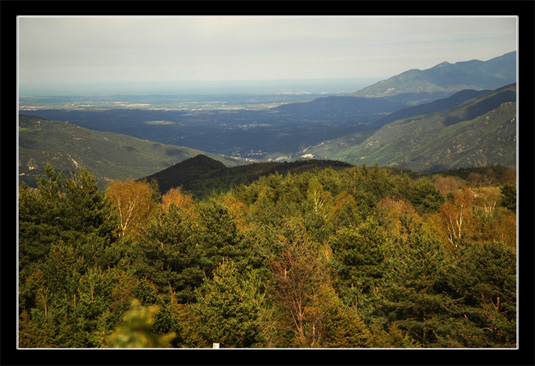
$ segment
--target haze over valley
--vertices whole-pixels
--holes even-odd
[[[30,115],[53,121],[62,121],[92,130],[127,135],[139,139],[201,152],[209,155],[225,157],[238,164],[271,161],[292,161],[302,159],[331,159],[353,164],[383,165],[423,172],[500,164],[511,167],[516,161],[516,51],[484,61],[475,60],[453,64],[441,63],[427,70],[413,70],[380,81],[352,93],[315,94],[306,89],[301,92],[268,94],[166,95],[111,95],[20,97],[20,115]],[[129,170],[135,179],[184,160],[189,154],[175,160],[161,159],[152,172]],[[63,150],[60,146],[26,145],[28,129],[24,128],[21,132],[21,149],[49,149],[48,154]],[[499,120],[490,126],[480,128],[474,119],[499,109]],[[473,120],[470,125],[473,131],[481,131],[474,135],[456,127]],[[43,175],[45,163],[33,154],[33,161]],[[413,124],[410,119],[417,120],[421,137],[415,138]],[[502,138],[501,143],[491,139],[479,140],[477,134]],[[454,150],[458,152],[453,159],[443,157]],[[403,149],[394,146],[392,138],[398,139]],[[29,171],[24,171],[26,180],[33,176]],[[109,154],[106,159],[113,163],[113,154]],[[502,103],[512,103],[506,110]],[[411,140],[403,140],[403,136],[412,136]],[[29,164],[21,161],[20,168]],[[511,127],[504,127],[507,120]],[[25,160],[26,152],[20,157]],[[474,77],[465,76],[471,72]],[[471,155],[477,152],[477,158]]]
[[[371,154],[361,149],[367,138],[376,141],[381,129],[401,119],[450,110],[483,93],[516,83],[517,70],[516,17],[294,17],[266,16],[88,17],[29,17],[19,18],[19,113],[53,121],[61,121],[96,131],[111,132],[161,144],[177,146],[226,157],[242,163],[273,161],[291,161],[310,158],[340,160],[350,164],[383,164],[421,171],[437,170],[438,164],[413,164],[409,158],[399,160]],[[471,164],[509,163],[515,159],[489,157],[476,160],[457,160],[439,167],[444,169]],[[21,149],[24,145],[26,130],[21,129]],[[48,145],[49,154],[61,148]],[[33,149],[46,148],[36,143],[34,135]],[[409,148],[421,148],[413,142]],[[502,102],[516,102],[512,97]]]

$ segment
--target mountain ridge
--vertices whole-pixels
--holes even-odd
[[[213,152],[234,154],[267,160],[289,160],[321,156],[326,159],[341,159],[355,163],[373,163],[396,164],[395,159],[386,159],[386,150],[394,140],[409,135],[425,140],[423,132],[439,129],[452,135],[458,128],[446,128],[463,122],[475,120],[480,116],[500,108],[503,103],[516,101],[516,84],[510,84],[489,90],[482,86],[505,81],[514,77],[516,82],[516,51],[486,61],[472,60],[453,63],[443,62],[425,70],[411,69],[351,94],[317,98],[309,102],[291,103],[260,113],[249,111],[215,114],[196,114],[188,129],[182,129],[182,119],[186,121],[188,114],[180,110],[175,119],[162,117],[162,111],[145,111],[142,117],[131,111],[125,117],[116,111],[106,119],[100,119],[87,113],[81,117],[81,123],[92,123],[103,128],[120,128],[124,131],[138,131],[142,139],[157,136],[178,141],[191,141],[194,136]],[[28,181],[44,174],[43,160],[59,162],[59,171],[70,171],[81,166],[91,168],[101,182],[116,178],[120,179],[146,177],[196,156],[203,155],[223,161],[230,166],[244,162],[195,149],[138,139],[102,145],[104,140],[115,140],[109,135],[94,135],[98,131],[85,129],[67,122],[51,121],[38,117],[20,115],[20,179]],[[44,133],[43,126],[52,122],[64,127],[62,131]],[[205,176],[228,171],[214,165],[214,170],[200,173]],[[380,91],[374,96],[356,96],[360,92],[371,91]],[[397,149],[407,149],[399,139]],[[510,107],[507,112],[500,110],[499,116],[512,112]],[[164,122],[156,127],[151,122]],[[477,84],[477,88],[463,88]],[[378,160],[372,161],[370,156],[376,156]],[[137,146],[143,140],[144,147]]]
[[[384,115],[392,114],[400,109],[429,103],[440,99],[444,99],[464,90],[492,90],[516,82],[516,51],[485,61],[473,60],[450,63],[445,61],[425,70],[411,69],[371,85],[358,91],[341,95],[318,98],[311,101],[285,104],[273,109],[275,111],[302,115],[306,116],[344,114],[352,116],[357,122],[370,124],[375,123]]]
[[[378,118],[382,115],[393,112],[404,107],[405,105],[387,98],[367,98],[348,96],[329,96],[327,97],[317,98],[311,101],[305,102],[290,103],[276,107],[274,111],[286,113],[290,113],[311,116],[337,114],[357,115],[366,116],[370,119]]]
[[[215,190],[229,189],[237,185],[251,183],[261,177],[273,174],[293,174],[327,168],[340,169],[351,167],[351,165],[340,161],[311,159],[291,162],[263,162],[231,167],[227,167],[211,158],[204,155],[198,155],[151,175],[138,179],[140,181],[151,181],[155,179],[158,183],[159,190],[163,194],[173,188],[181,188],[197,197],[202,197],[208,195]]]
[[[438,112],[449,108],[453,108],[466,101],[489,92],[491,90],[482,90],[478,91],[471,89],[465,89],[451,95],[451,96],[433,101],[429,103],[420,104],[395,111],[375,122],[374,121],[374,126],[379,127],[400,119],[408,118],[422,114]]]
[[[125,135],[109,132],[91,130],[62,121],[54,121],[29,115],[19,114],[19,179],[34,187],[36,178],[45,176],[45,167],[47,163],[51,163],[57,171],[67,172],[76,170],[83,166],[90,170],[96,177],[101,189],[111,180],[116,179],[138,178],[161,170],[175,163],[205,152],[199,150],[144,140]],[[208,155],[221,160],[230,165],[236,165],[243,163],[233,159],[206,153]]]
[[[487,135],[492,134],[496,135],[494,140],[478,140],[480,151],[491,151],[487,145],[495,144],[494,148],[501,148],[500,157],[489,155],[485,159],[480,158],[477,166],[483,164],[515,164],[516,144],[515,134],[517,130],[507,124],[512,120],[516,120],[516,84],[511,84],[476,97],[462,103],[457,107],[443,111],[415,116],[395,121],[383,126],[372,135],[359,144],[352,146],[342,147],[336,152],[332,152],[324,157],[340,159],[348,162],[373,164],[377,163],[382,166],[403,167],[416,171],[435,169],[432,165],[414,162],[414,155],[410,152],[422,149],[425,145],[429,161],[432,161],[444,151],[452,148],[455,140],[463,140],[463,145],[474,145],[458,135],[461,131],[458,126],[464,123],[480,130],[481,134]],[[439,169],[448,169],[466,166],[445,160]],[[482,116],[493,117],[493,125],[478,125],[477,123]],[[444,139],[446,135],[450,138],[450,148]],[[463,129],[463,135],[473,135],[468,131]],[[505,139],[500,140],[505,130],[507,134]],[[311,154],[316,155],[313,148]],[[412,158],[401,159],[403,156]],[[514,107],[506,103],[513,103]],[[336,141],[330,143],[334,146]],[[505,125],[509,126],[504,130]]]
[[[424,143],[419,145],[413,150],[399,155],[387,165],[402,167],[409,167],[413,170],[423,172],[432,172],[469,167],[481,167],[495,165],[512,166],[516,165],[516,158],[513,149],[506,149],[505,144],[514,147],[516,143],[515,127],[516,102],[505,102],[499,107],[475,118],[445,127],[436,132],[434,138],[428,138],[426,142],[425,137],[415,134],[408,139],[417,139],[421,138]],[[404,143],[410,143],[406,138]]]
[[[453,63],[443,62],[425,70],[411,69],[378,82],[360,90],[346,95],[360,97],[392,97],[407,93],[454,93],[464,89],[493,89],[516,82],[516,50],[486,61],[474,60]]]

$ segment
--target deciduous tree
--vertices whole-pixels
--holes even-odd
[[[449,242],[454,248],[458,248],[466,237],[473,220],[473,208],[472,210],[473,195],[468,187],[464,187],[456,193],[452,199],[447,201],[443,206],[440,211],[443,227]]]
[[[279,323],[282,328],[293,333],[293,346],[304,347],[317,347],[322,345],[325,340],[327,325],[331,317],[326,309],[330,307],[331,293],[331,284],[324,261],[320,255],[319,246],[308,238],[299,221],[291,221],[286,224],[285,232],[279,236],[280,244],[280,251],[271,260],[270,265],[272,282],[270,288],[270,296],[280,315]]]
[[[106,195],[114,207],[118,218],[119,229],[119,233],[122,237],[127,234],[136,234],[139,226],[147,222],[151,215],[155,210],[157,206],[157,202],[158,192],[153,185],[145,182],[140,182],[131,179],[124,181],[116,180],[109,184],[106,190]]]

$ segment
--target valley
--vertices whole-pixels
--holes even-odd
[[[433,145],[433,136],[439,137],[439,128],[445,128],[464,121],[472,120],[499,107],[504,102],[516,102],[516,85],[512,84],[496,90],[464,90],[442,99],[414,106],[400,104],[385,98],[365,98],[342,96],[321,97],[310,101],[301,101],[268,108],[236,109],[181,109],[165,110],[161,109],[121,108],[84,110],[52,109],[21,110],[21,115],[29,115],[49,120],[62,121],[95,131],[111,132],[168,145],[185,147],[210,154],[221,155],[240,160],[244,163],[268,161],[289,161],[311,158],[340,160],[352,164],[383,164],[394,167],[402,167],[419,171],[442,168],[455,168],[468,162],[463,160],[450,166],[433,164],[411,164],[412,158],[400,159],[401,155],[422,148],[419,144],[425,140],[403,140],[403,136],[415,137],[414,132],[426,133],[425,143]],[[514,164],[515,144],[509,144],[504,158],[496,160],[496,156],[478,161],[501,164]],[[516,108],[509,108],[510,112],[505,118],[510,121],[516,113]],[[220,104],[233,103],[224,96],[218,96]],[[398,149],[392,145],[394,139],[401,144]],[[492,134],[493,125],[486,128],[486,132]],[[516,133],[513,125],[507,136]],[[435,150],[430,156],[440,156]]]
[[[19,103],[20,178],[28,181],[44,173],[46,162],[56,161],[59,170],[66,171],[83,166],[91,167],[101,181],[149,176],[199,154],[221,161],[228,167],[252,163],[296,161],[309,159],[335,160],[350,164],[401,168],[423,173],[444,170],[495,165],[512,166],[516,165],[516,67],[514,52],[484,62],[475,60],[453,64],[443,63],[426,70],[411,70],[371,85],[357,92],[344,94],[301,92],[258,94],[105,95],[40,97],[34,96],[21,97]],[[42,125],[35,129],[36,120]],[[102,142],[111,140],[105,147]]]
[[[394,113],[407,116],[413,111],[413,116],[399,119],[378,128],[373,135],[360,143],[354,143],[359,137],[345,136],[341,138],[323,142],[307,151],[316,156],[344,161],[397,167],[429,172],[462,167],[481,166],[496,164],[511,166],[516,165],[516,83],[495,90],[482,93],[461,103],[452,108],[447,108],[430,113],[419,114],[413,107]],[[427,107],[419,110],[424,110],[431,111]]]
[[[22,114],[19,118],[19,179],[34,188],[37,179],[46,176],[45,171],[47,164],[52,164],[58,172],[63,172],[66,176],[84,166],[95,175],[99,188],[104,189],[110,181],[118,179],[138,178],[158,172],[176,163],[193,157],[204,152],[198,150],[144,140],[121,134],[91,130],[67,122],[46,120],[41,118]],[[245,163],[242,161],[213,154],[208,154],[211,158],[216,159],[230,167]]]
[[[369,123],[381,115],[356,111],[340,113],[326,113],[315,116],[274,108],[254,110],[238,109],[234,110],[218,109],[205,109],[195,110],[187,109],[175,110],[135,109],[77,110],[54,109],[24,110],[22,113],[51,120],[64,121],[92,130],[114,132],[160,143],[187,147],[212,153],[251,160],[285,160],[299,158],[298,152],[308,146],[317,144],[326,139],[332,139],[349,134],[360,133],[371,134]]]

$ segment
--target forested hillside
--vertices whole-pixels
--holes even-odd
[[[454,108],[463,103],[480,95],[488,93],[490,90],[481,90],[477,91],[475,90],[467,89],[458,92],[446,98],[436,100],[431,102],[405,108],[389,114],[373,123],[375,127],[380,127],[395,121],[420,115],[432,113]]]
[[[202,151],[181,146],[167,145],[152,141],[144,140],[120,134],[89,129],[66,122],[50,120],[30,115],[20,114],[18,130],[19,134],[19,179],[34,187],[36,179],[45,177],[45,167],[49,162],[53,162],[55,169],[67,173],[83,166],[91,170],[97,179],[100,188],[104,189],[109,181],[116,179],[139,178],[156,172],[204,152]],[[234,166],[244,162],[238,160],[212,154],[204,153],[230,166]]]
[[[220,162],[203,155],[198,155],[152,175],[138,179],[140,181],[151,181],[155,180],[159,188],[160,193],[164,194],[173,188],[182,188],[196,198],[203,198],[215,192],[227,191],[232,187],[242,184],[249,184],[263,176],[274,174],[300,173],[324,168],[343,169],[352,166],[346,163],[335,161],[310,159],[292,162],[277,162],[255,163],[228,168]]]
[[[517,112],[516,97],[516,84],[511,84],[472,98],[452,108],[396,120],[383,126],[363,141],[355,143],[350,136],[322,143],[306,151],[312,155],[354,163],[398,167],[421,172],[432,172],[465,167],[483,167],[496,164],[507,166],[514,166],[516,162],[516,116]]]
[[[48,165],[35,190],[22,183],[19,188],[19,311],[19,334],[20,348],[167,347],[203,348],[218,342],[224,348],[307,347],[344,348],[461,347],[516,347],[516,190],[514,170],[502,168],[473,171],[464,178],[436,174],[418,179],[378,167],[363,166],[340,170],[324,169],[296,174],[273,174],[198,201],[179,189],[172,189],[162,196],[153,182],[113,181],[104,192],[98,189],[94,176],[84,168],[67,178]]]

